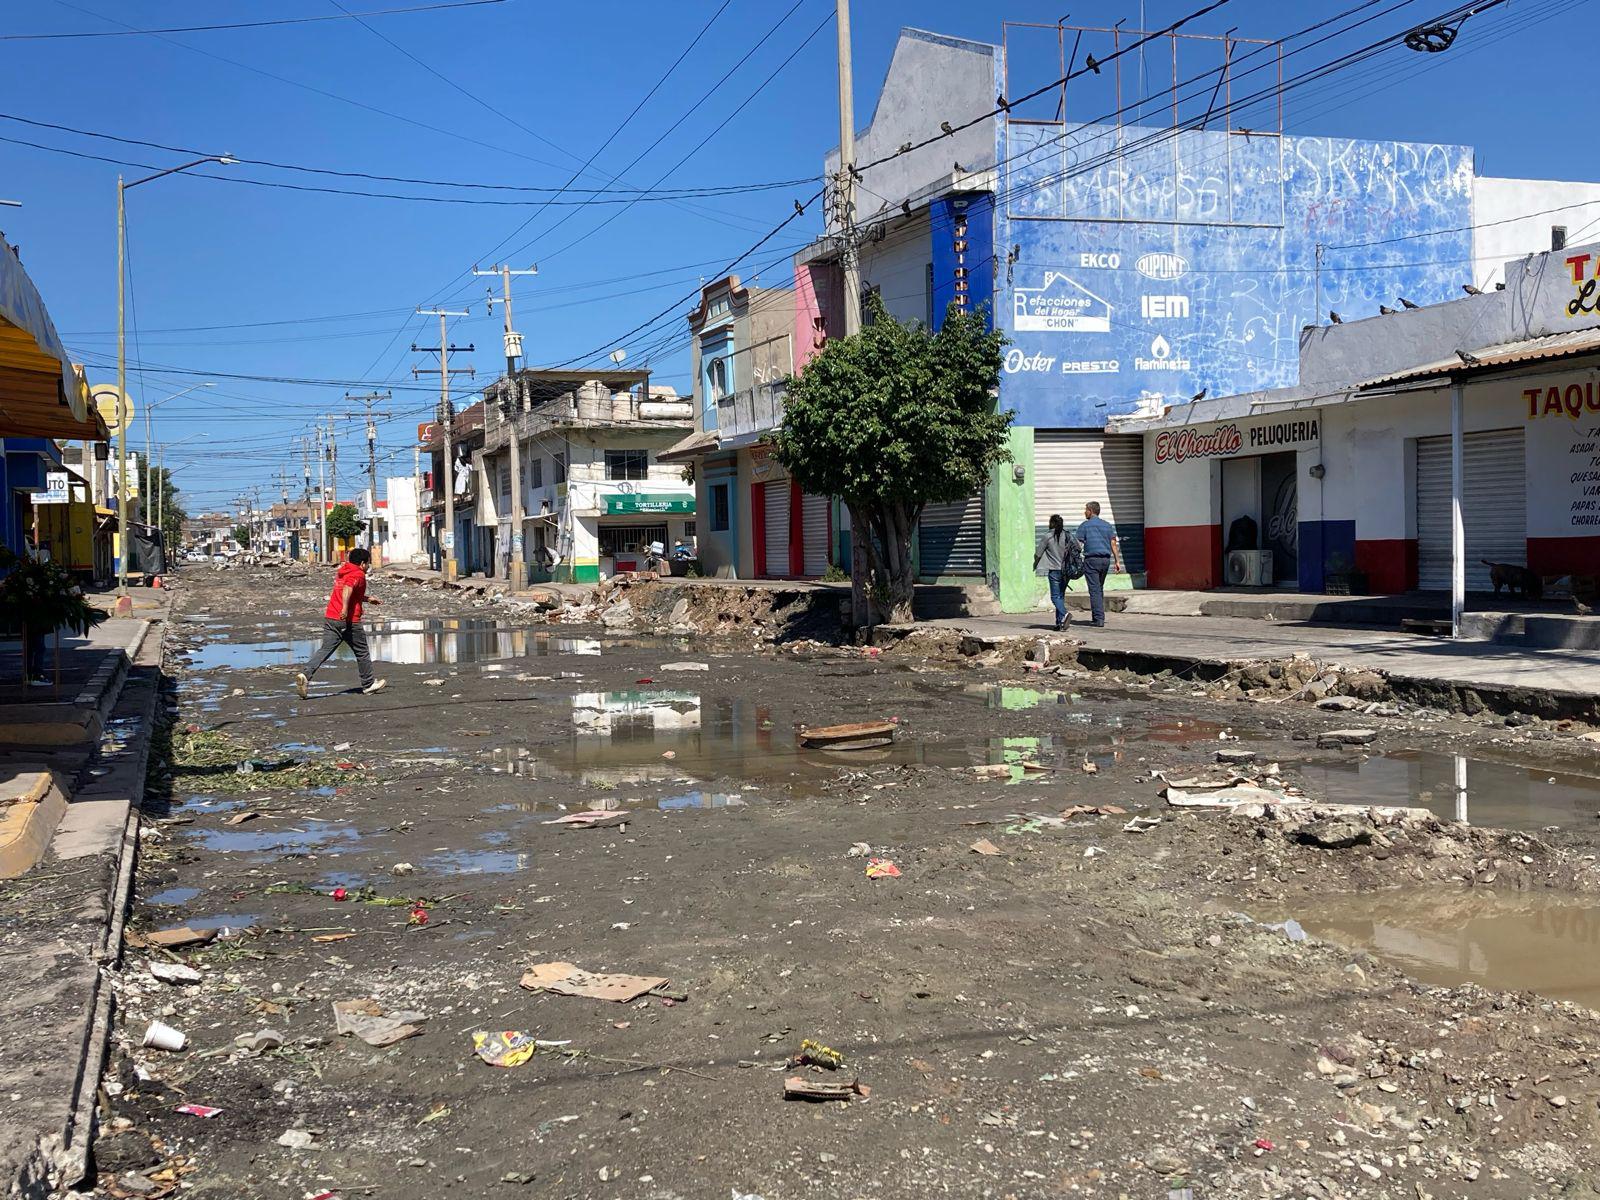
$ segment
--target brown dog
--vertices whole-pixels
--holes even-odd
[[[1523,566],[1479,560],[1490,567],[1490,579],[1497,597],[1504,587],[1511,596],[1526,599],[1542,599],[1543,583],[1542,577]]]

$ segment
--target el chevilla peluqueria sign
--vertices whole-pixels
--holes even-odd
[[[1160,466],[1195,460],[1241,457],[1304,449],[1316,445],[1320,437],[1320,415],[1312,412],[1292,415],[1232,420],[1218,423],[1160,430],[1154,434],[1154,462]]]

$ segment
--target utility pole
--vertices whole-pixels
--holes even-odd
[[[328,560],[328,550],[326,532],[325,450],[323,444],[324,434],[320,419],[315,427],[315,434],[318,468],[317,507],[317,541],[319,561],[325,564]]]
[[[413,368],[413,377],[436,372],[440,377],[440,398],[438,420],[443,432],[443,480],[445,492],[445,531],[440,538],[445,580],[454,581],[458,575],[454,543],[455,538],[453,464],[453,416],[449,396],[449,381],[452,373],[475,375],[473,368],[450,368],[448,356],[452,353],[476,351],[473,344],[463,347],[454,346],[448,341],[446,318],[450,316],[468,316],[470,311],[432,310],[417,309],[418,315],[430,315],[439,317],[439,345],[435,348],[425,348],[412,344],[412,353],[439,353],[439,368]]]
[[[372,406],[376,403],[391,400],[391,393],[387,391],[383,393],[372,392],[362,395],[353,395],[347,392],[345,398],[347,402],[361,402],[365,407],[365,428],[368,450],[368,470],[373,522],[375,521],[378,504],[378,493],[376,479],[376,463],[377,417],[391,418],[393,414],[387,411],[374,411]],[[372,525],[370,521],[365,534],[367,548],[372,548]],[[346,419],[355,419],[354,415],[347,415]]]
[[[499,274],[502,282],[502,294],[499,300],[503,307],[504,327],[503,335],[509,404],[506,416],[510,423],[511,529],[510,566],[511,586],[514,591],[520,589],[525,582],[523,493],[520,452],[520,435],[516,420],[522,409],[519,390],[515,375],[517,359],[522,356],[522,336],[513,328],[511,281],[513,275],[534,276],[539,272],[536,265],[528,269],[514,270],[505,263],[488,271],[473,267],[474,275],[481,276]],[[490,312],[496,300],[491,289],[488,301]]]
[[[855,153],[853,127],[853,84],[849,0],[836,0],[836,15],[838,58],[838,92],[840,135],[840,165],[837,193],[838,214],[842,236],[842,263],[844,278],[844,330],[846,337],[859,332],[861,323],[860,268],[855,225]]]

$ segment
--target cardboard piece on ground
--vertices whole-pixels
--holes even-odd
[[[787,1077],[784,1084],[785,1098],[811,1100],[839,1100],[850,1101],[856,1097],[867,1098],[870,1094],[870,1088],[860,1083],[858,1079],[845,1082],[836,1082],[796,1075]]]
[[[542,823],[546,825],[557,825],[586,828],[604,827],[621,824],[627,821],[629,813],[616,810],[587,810],[570,814]]]
[[[420,1022],[427,1020],[422,1014],[409,1011],[388,1013],[378,1001],[371,997],[332,1002],[338,1035],[354,1034],[369,1045],[381,1048],[421,1034]]]
[[[986,856],[993,856],[1002,854],[1000,848],[987,839],[979,839],[968,848],[974,852]]]
[[[669,983],[667,978],[615,973],[611,974],[592,974],[564,961],[535,964],[521,977],[521,986],[530,990],[550,992],[554,994],[618,1002],[629,1002]]]
[[[1223,786],[1207,786],[1202,782],[1200,787],[1188,788],[1169,783],[1163,790],[1162,795],[1170,805],[1184,807],[1206,807],[1229,808],[1250,804],[1277,805],[1294,802],[1289,796],[1246,782],[1237,782]]]
[[[143,935],[143,942],[148,945],[170,948],[207,944],[217,938],[218,932],[217,928],[197,929],[187,926],[154,931]]]

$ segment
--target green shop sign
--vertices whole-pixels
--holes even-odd
[[[682,513],[693,513],[695,509],[695,499],[693,495],[683,494],[664,494],[629,493],[625,494],[608,494],[604,496],[604,514],[647,513],[651,514]]]

